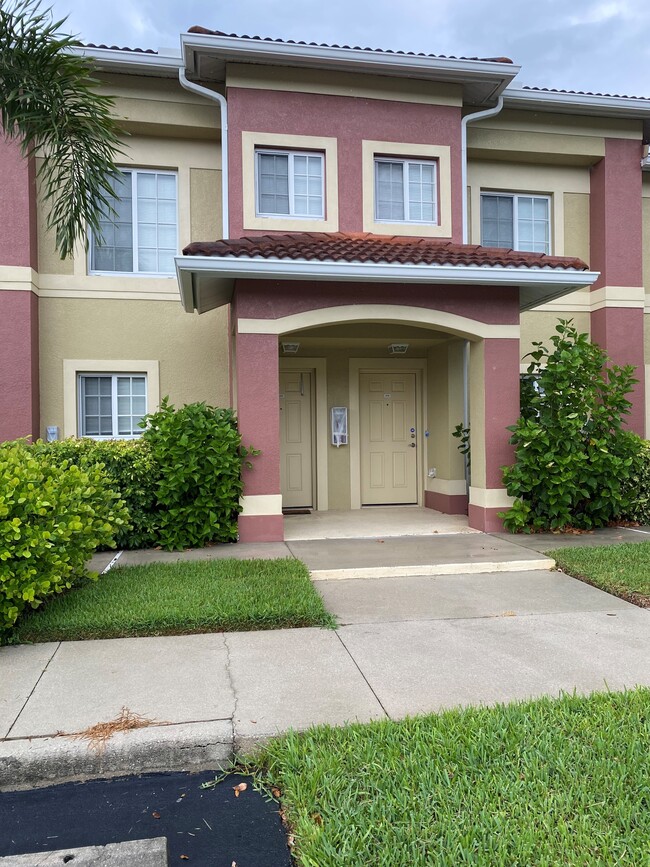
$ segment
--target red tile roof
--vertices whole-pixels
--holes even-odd
[[[610,98],[631,99],[645,101],[649,101],[650,97],[619,94],[615,94],[595,92],[550,88],[544,87],[523,85],[522,88],[524,90],[553,95],[554,94],[578,96],[590,96]]]
[[[479,61],[486,62],[495,62],[509,64],[514,62],[508,57],[491,57],[487,58],[429,54],[421,52],[371,48],[367,47],[320,43],[294,40],[285,40],[277,38],[242,35],[213,30],[197,25],[189,28],[188,32],[198,34],[276,43],[277,44],[301,45],[314,47],[369,51],[395,55],[427,57],[438,59]]]
[[[156,55],[160,52],[151,49],[135,48],[118,46],[116,45],[98,44],[90,43],[79,43],[80,46],[84,48],[99,49],[128,52],[132,53]]]
[[[309,261],[458,266],[487,266],[545,268],[568,270],[588,270],[588,266],[578,258],[549,256],[544,254],[460,244],[432,239],[374,235],[369,233],[293,233],[281,235],[270,235],[219,240],[212,242],[193,242],[182,251],[186,256],[209,256],[223,258],[260,258],[278,260],[305,260]]]

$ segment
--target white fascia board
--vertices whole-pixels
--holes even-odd
[[[92,59],[100,69],[113,70],[123,72],[128,70],[145,74],[160,72],[177,74],[178,70],[184,66],[181,56],[173,56],[131,51],[124,51],[117,49],[104,49],[79,46],[69,50],[75,55]]]
[[[193,65],[188,62],[188,53],[197,50],[213,53],[223,60],[230,62],[270,62],[276,65],[305,65],[349,68],[357,71],[380,72],[384,74],[413,75],[419,78],[430,78],[438,80],[457,80],[491,77],[502,78],[504,86],[516,76],[521,69],[519,65],[492,61],[439,58],[372,50],[286,43],[235,37],[224,37],[205,34],[183,33],[181,37],[182,52],[190,71]]]
[[[504,105],[508,108],[519,108],[575,114],[596,114],[634,118],[650,118],[650,99],[646,100],[638,98],[581,94],[558,93],[507,87],[504,92]]]

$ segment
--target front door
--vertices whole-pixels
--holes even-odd
[[[417,502],[417,489],[416,388],[415,373],[384,373],[360,373],[360,439],[361,461],[361,505],[398,504],[412,504]]]
[[[313,471],[312,454],[313,450],[312,415],[312,372],[280,371],[280,442],[282,502],[284,508],[311,508],[313,504]]]

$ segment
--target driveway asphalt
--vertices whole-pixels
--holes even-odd
[[[315,584],[341,624],[337,630],[308,629],[59,643],[0,648],[0,659],[0,786],[9,787],[52,779],[112,773],[136,768],[150,770],[207,767],[288,728],[303,729],[315,723],[337,724],[431,712],[461,704],[492,703],[571,691],[585,692],[650,685],[650,613],[558,572],[529,572],[423,577],[319,581]],[[89,748],[87,742],[62,736],[117,717],[124,706],[152,722],[149,727],[116,735],[103,753]]]

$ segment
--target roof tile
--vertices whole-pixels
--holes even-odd
[[[588,266],[578,258],[551,256],[544,254],[453,243],[432,239],[374,235],[369,233],[293,233],[219,240],[212,242],[194,242],[185,247],[183,254],[189,256],[209,256],[221,258],[259,258],[279,260],[305,260],[310,261],[424,265],[547,268],[566,270],[588,270]]]

